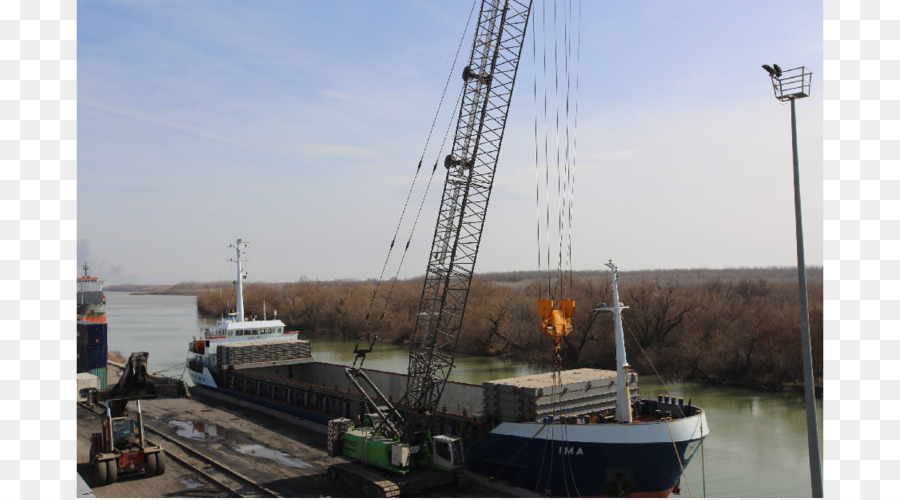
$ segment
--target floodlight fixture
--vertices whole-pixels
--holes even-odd
[[[785,101],[808,97],[810,93],[811,80],[812,72],[803,66],[786,70],[782,70],[778,64],[770,65],[761,65],[770,75],[775,96],[780,101]]]

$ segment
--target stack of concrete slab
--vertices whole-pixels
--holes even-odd
[[[597,411],[612,410],[616,405],[616,371],[589,369],[578,369],[522,376],[513,378],[488,381],[483,384],[485,414],[494,418],[495,422],[521,422],[536,421],[550,415],[559,416],[563,415],[574,416]],[[632,403],[640,399],[637,373],[631,372],[627,374]]]
[[[217,346],[218,363],[221,367],[240,369],[292,364],[312,361],[310,341],[306,340],[278,340],[276,341],[263,341],[221,344]]]

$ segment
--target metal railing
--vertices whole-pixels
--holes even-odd
[[[771,79],[775,96],[778,100],[783,102],[793,99],[809,97],[810,91],[812,72],[808,70],[805,66],[795,68],[781,71],[777,74],[771,75]]]

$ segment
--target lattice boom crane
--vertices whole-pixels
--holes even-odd
[[[406,394],[394,406],[355,363],[346,371],[379,417],[372,430],[357,428],[344,429],[345,422],[332,421],[337,430],[330,435],[330,446],[341,447],[344,455],[375,465],[375,455],[387,454],[380,466],[405,475],[417,463],[456,473],[462,467],[461,446],[458,438],[430,435],[429,427],[452,368],[482,233],[532,4],[532,0],[483,0],[468,63],[463,72],[464,88],[452,148],[444,162],[447,171],[415,328],[410,349]],[[362,474],[348,466],[332,466],[328,472],[333,476],[358,481]],[[370,484],[389,497],[398,493],[383,481]],[[369,349],[356,350],[358,358],[364,358]],[[369,395],[365,385],[376,394],[376,399]]]
[[[482,5],[469,62],[463,72],[464,90],[453,146],[444,163],[447,172],[409,359],[404,439],[414,445],[422,441],[432,413],[436,410],[452,367],[489,201],[532,2],[485,0]]]

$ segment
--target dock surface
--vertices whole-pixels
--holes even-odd
[[[142,474],[123,476],[113,485],[95,486],[89,461],[90,435],[100,429],[101,419],[95,412],[79,404],[77,431],[77,471],[92,488],[95,496],[102,498],[135,497],[182,497],[358,497],[359,493],[329,479],[326,472],[327,466],[347,461],[342,457],[329,457],[326,448],[326,427],[321,425],[202,388],[193,387],[191,400],[183,399],[142,400],[141,404],[148,441],[163,446],[167,456],[167,471],[161,476],[147,477]],[[501,497],[510,495],[475,483],[461,491],[445,488],[421,492],[419,497]],[[109,368],[110,385],[117,381],[119,369],[111,364]],[[135,403],[131,402],[128,409],[134,414]]]

